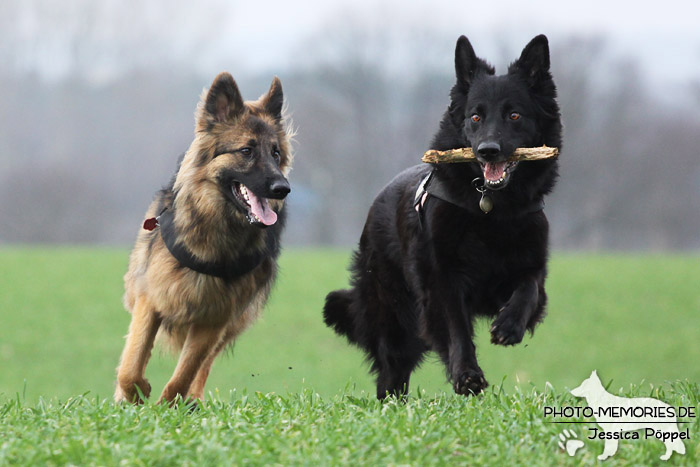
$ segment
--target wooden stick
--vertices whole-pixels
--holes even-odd
[[[472,148],[460,148],[446,151],[429,150],[424,154],[422,161],[426,163],[445,163],[474,162],[477,160],[473,152]],[[558,148],[543,146],[532,148],[516,148],[513,155],[508,161],[529,161],[553,158],[558,156]]]

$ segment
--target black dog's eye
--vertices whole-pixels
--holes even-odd
[[[471,120],[476,123],[480,122],[481,120],[481,116],[477,114],[473,114],[471,117]]]
[[[512,112],[511,114],[510,112],[509,118],[514,121],[518,120],[522,117],[521,116],[518,112]]]
[[[275,149],[272,154],[278,166],[281,160],[281,154],[279,150]]]

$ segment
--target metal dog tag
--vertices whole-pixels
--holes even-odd
[[[479,204],[480,209],[485,213],[489,213],[492,210],[493,206],[493,202],[489,196],[487,196],[483,191],[482,194]]]

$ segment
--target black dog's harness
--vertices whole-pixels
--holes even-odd
[[[196,272],[221,278],[227,280],[231,280],[243,276],[259,266],[266,257],[273,256],[279,252],[279,244],[276,236],[271,232],[266,232],[266,245],[264,250],[241,256],[231,260],[227,259],[216,261],[203,261],[194,256],[185,245],[178,241],[178,237],[173,220],[173,210],[166,207],[157,218],[147,219],[144,223],[144,229],[152,230],[156,227],[160,226],[161,237],[168,250],[181,266],[188,268]]]
[[[414,209],[419,213],[419,222],[423,225],[424,206],[426,202],[430,197],[434,197],[464,209],[470,209],[464,200],[454,198],[440,178],[435,176],[436,170],[433,169],[422,179],[417,188],[414,200]],[[486,214],[493,208],[493,203],[491,199],[487,194],[488,188],[484,186],[482,178],[478,177],[472,181],[472,184],[481,195],[479,206],[482,211]],[[544,200],[534,201],[523,210],[523,214],[532,213],[543,210],[545,205]]]

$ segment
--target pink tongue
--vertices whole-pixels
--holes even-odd
[[[247,191],[252,213],[256,215],[263,224],[268,226],[274,224],[277,220],[277,215],[270,207],[266,198],[262,198],[262,203],[259,198],[253,194],[249,188]]]
[[[507,160],[503,162],[491,163],[486,163],[484,169],[484,176],[487,180],[491,181],[495,181],[499,180],[504,172],[505,168],[507,164]]]

